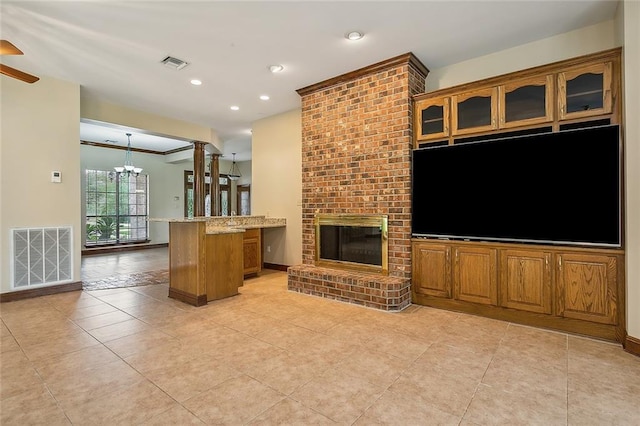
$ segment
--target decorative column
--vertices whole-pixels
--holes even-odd
[[[211,157],[210,175],[211,175],[210,191],[211,203],[211,216],[218,216],[221,214],[220,209],[221,209],[220,202],[219,161],[220,154],[212,154]]]
[[[205,216],[205,151],[204,149],[206,142],[194,141],[194,154],[193,158],[194,164],[194,181],[193,185],[194,191],[194,202],[193,211],[194,217]]]

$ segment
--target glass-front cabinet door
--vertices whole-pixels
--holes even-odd
[[[507,128],[549,122],[553,121],[553,74],[529,78],[512,82],[499,86],[499,128]]]
[[[488,88],[455,95],[451,97],[452,121],[452,135],[458,135],[497,129],[497,119],[498,91],[497,87]]]
[[[558,97],[559,119],[563,120],[612,113],[612,62],[605,62],[571,69],[558,73]]]
[[[438,98],[422,100],[417,102],[415,110],[417,112],[416,123],[417,138],[419,141],[430,140],[445,138],[449,136],[450,104],[450,99],[447,97],[443,98]]]

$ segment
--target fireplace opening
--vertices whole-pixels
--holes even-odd
[[[388,242],[387,217],[379,215],[316,215],[315,224],[316,251],[315,255],[316,265],[344,269],[352,269],[369,272],[388,274]]]

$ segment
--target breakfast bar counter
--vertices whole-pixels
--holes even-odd
[[[210,301],[237,295],[247,271],[247,256],[260,259],[260,241],[253,250],[252,244],[247,244],[246,234],[252,237],[256,234],[260,234],[262,228],[285,227],[286,219],[268,218],[261,216],[216,216],[208,217],[166,219],[154,218],[149,221],[161,221],[169,223],[169,274],[170,278],[169,297],[197,306],[205,305]]]

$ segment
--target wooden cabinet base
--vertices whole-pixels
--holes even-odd
[[[199,296],[192,294],[173,288],[169,288],[169,297],[183,302],[195,306],[202,306],[207,304],[207,298],[206,294],[200,295]]]
[[[458,311],[521,324],[564,331],[624,343],[625,336],[624,250],[618,249],[535,245],[495,242],[447,241],[431,239],[413,239],[412,244],[412,303],[444,309]],[[450,292],[452,282],[454,291]]]

